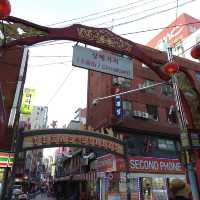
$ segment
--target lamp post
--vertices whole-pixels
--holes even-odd
[[[176,75],[176,74],[179,70],[179,67],[177,63],[173,62],[172,48],[168,48],[168,51],[167,51],[169,63],[165,64],[163,68],[164,72],[171,76],[172,86],[173,84],[173,89],[177,111],[180,129],[181,132],[180,135],[182,150],[185,155],[186,161],[187,173],[191,187],[191,188],[193,199],[197,200],[200,199],[198,188],[197,180],[196,179],[196,175],[193,164],[191,161],[189,148],[190,146],[188,132],[187,125],[187,121],[184,115],[183,104],[182,106],[181,98],[178,86],[178,81]]]

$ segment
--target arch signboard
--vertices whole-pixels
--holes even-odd
[[[113,52],[121,55],[125,55],[131,58],[136,59],[140,61],[146,65],[152,70],[163,80],[168,80],[171,78],[163,72],[161,66],[167,63],[168,61],[167,53],[139,44],[133,42],[127,39],[123,38],[109,30],[105,28],[99,28],[91,27],[79,24],[74,24],[70,26],[62,28],[54,28],[38,25],[23,19],[11,16],[9,16],[5,19],[6,23],[5,26],[9,29],[13,30],[17,34],[9,34],[9,32],[5,32],[5,44],[0,49],[9,48],[15,46],[25,45],[29,46],[37,43],[46,41],[51,40],[69,40],[79,42]],[[173,59],[179,66],[180,72],[184,75],[183,82],[188,82],[190,86],[190,93],[192,93],[192,97],[195,98],[195,107],[193,104],[194,101],[188,97],[188,91],[186,91],[185,87],[180,85],[181,97],[183,104],[186,116],[189,124],[188,127],[191,128],[200,128],[199,122],[200,116],[198,109],[200,104],[200,93],[198,85],[195,83],[195,79],[193,73],[190,69],[196,70],[199,66],[199,64],[180,57],[174,56]],[[19,34],[20,28],[23,33]]]
[[[24,151],[32,149],[41,148],[47,148],[60,146],[64,146],[87,147],[91,148],[104,150],[108,152],[114,153],[120,155],[124,155],[124,145],[123,141],[114,137],[100,133],[95,132],[91,131],[80,130],[68,129],[44,129],[40,130],[35,130],[25,131],[21,133],[20,134],[17,147],[17,151]]]

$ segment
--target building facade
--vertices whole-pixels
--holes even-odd
[[[147,89],[127,94],[121,96],[120,102],[121,106],[121,115],[116,114],[117,98],[109,98],[98,102],[94,104],[94,99],[98,97],[103,97],[122,92],[151,85],[162,81],[149,67],[134,59],[133,62],[133,80],[123,78],[92,71],[89,71],[88,80],[87,122],[87,126],[91,126],[96,130],[107,127],[111,127],[117,135],[123,135],[124,141],[127,143],[129,160],[128,167],[130,171],[130,178],[131,182],[129,187],[132,199],[140,199],[144,200],[155,199],[167,199],[167,189],[171,179],[178,176],[182,179],[186,179],[183,167],[180,162],[180,133],[172,88],[170,84],[165,84]],[[109,158],[108,161],[104,158],[104,165],[97,166],[97,176],[100,180],[101,190],[100,198],[104,200],[109,198],[109,196],[116,195],[122,199],[126,199],[126,191],[123,173],[127,171],[124,167],[120,168],[120,164],[117,159]],[[173,29],[168,29],[164,30],[147,44],[153,48],[160,47],[158,48],[169,46],[176,41],[176,55],[180,54],[179,48],[177,48],[177,44],[182,40],[188,38],[193,34],[197,33],[199,26],[199,20],[193,18],[184,14],[177,19],[177,23],[188,24],[192,24],[187,26],[177,26]],[[149,171],[147,165],[158,163],[163,160],[166,166],[180,166],[174,170],[159,170],[158,166]],[[185,60],[190,68],[191,73],[196,74],[200,72],[198,64]],[[117,167],[107,168],[105,163],[115,163]],[[198,84],[198,79],[194,77],[194,81]],[[174,22],[169,26],[172,26],[176,23]],[[152,49],[152,56],[155,54]],[[107,177],[108,173],[112,178]],[[166,48],[161,49],[166,51]],[[124,182],[121,186],[121,182]]]

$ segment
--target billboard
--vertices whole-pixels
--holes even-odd
[[[35,94],[35,89],[33,89],[25,88],[23,94],[21,108],[21,113],[26,114],[30,114],[32,113],[33,105],[33,101]]]
[[[112,54],[109,53],[105,51],[99,51],[92,49],[87,48],[76,45],[73,48],[73,52],[72,65],[78,67],[101,72],[113,75],[130,79],[133,79],[133,61],[130,59],[126,57],[122,57]]]

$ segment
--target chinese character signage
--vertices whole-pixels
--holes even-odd
[[[90,135],[69,134],[53,134],[49,133],[51,134],[34,135],[28,136],[26,133],[24,136],[22,149],[23,148],[24,150],[32,148],[37,148],[59,146],[63,145],[78,146],[88,146],[96,148],[102,148],[111,152],[114,152],[118,154],[124,154],[123,145],[123,144],[114,140],[110,138],[108,139],[104,137],[98,137],[92,134]]]
[[[115,98],[115,114],[117,118],[121,118],[122,116],[122,106],[121,97],[122,96],[119,95],[115,96],[114,100]]]
[[[105,51],[99,51],[83,47],[77,45],[73,47],[73,54],[72,65],[75,66],[84,68],[105,73],[122,77],[130,79],[133,79],[133,61],[128,58],[117,56],[113,54],[111,54]]]
[[[35,91],[36,90],[32,89],[25,88],[24,91],[22,99],[21,112],[21,113],[26,114],[30,114],[32,113],[33,105],[33,99],[35,95]]]

